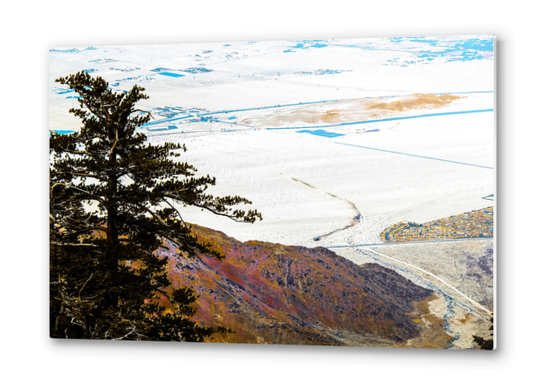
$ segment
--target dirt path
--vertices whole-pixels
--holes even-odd
[[[399,260],[376,251],[372,249],[368,248],[367,250],[375,254],[380,256],[391,260],[397,263],[404,264],[436,279],[447,286],[447,287],[452,289],[453,291],[469,301],[471,303],[478,308],[484,311],[493,317],[493,312],[481,305],[471,298],[461,292],[450,284],[445,281],[441,278],[434,274],[428,271],[406,262]]]
[[[348,200],[339,197],[331,193],[323,191],[301,180],[291,177],[291,179],[308,187],[318,191],[327,195],[331,197],[342,201],[346,203],[355,211],[356,215],[352,218],[350,223],[344,227],[336,229],[328,233],[318,236],[313,239],[314,241],[318,241],[325,237],[329,236],[333,234],[350,228],[362,222],[363,218],[362,214],[357,207],[353,203]]]

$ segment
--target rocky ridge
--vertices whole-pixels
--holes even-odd
[[[242,243],[220,232],[193,225],[193,234],[227,256],[223,261],[205,255],[192,259],[184,258],[170,242],[168,248],[157,251],[158,257],[169,257],[168,274],[174,288],[192,286],[198,294],[196,320],[206,325],[221,325],[230,328],[234,333],[215,336],[215,342],[324,345],[346,345],[445,348],[450,339],[441,327],[443,321],[430,312],[431,303],[436,297],[432,291],[418,286],[391,270],[376,264],[357,265],[325,248],[310,248],[253,241]]]

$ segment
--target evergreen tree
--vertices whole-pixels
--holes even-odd
[[[82,72],[56,80],[78,93],[79,108],[73,108],[69,111],[83,121],[80,132],[64,135],[50,132],[50,320],[51,337],[115,339],[200,341],[216,332],[225,332],[225,328],[211,328],[198,325],[191,319],[194,314],[195,292],[188,287],[172,291],[165,270],[167,259],[158,257],[153,253],[161,247],[174,244],[182,257],[193,257],[202,252],[220,258],[225,257],[191,234],[190,226],[185,223],[176,207],[193,206],[239,221],[251,223],[262,217],[256,210],[232,209],[237,204],[252,204],[247,199],[237,196],[215,197],[206,193],[208,187],[215,184],[215,178],[208,176],[196,177],[196,170],[192,165],[176,160],[187,147],[171,143],[151,145],[146,142],[146,136],[136,129],[149,121],[151,115],[134,107],[137,101],[148,98],[141,87],[135,86],[128,92],[114,93],[104,79]],[[158,305],[158,299],[167,297],[168,306]]]

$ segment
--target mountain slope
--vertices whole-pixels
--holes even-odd
[[[192,286],[198,294],[196,320],[207,325],[222,325],[231,328],[235,333],[218,337],[214,340],[223,342],[336,345],[413,346],[445,348],[450,338],[441,328],[442,321],[430,313],[430,302],[436,298],[432,291],[419,287],[395,272],[376,264],[357,265],[320,246],[314,249],[253,241],[242,243],[219,232],[193,225],[193,231],[199,239],[210,243],[227,256],[224,261],[203,255],[196,259],[187,259],[181,256],[172,244],[168,244],[170,249],[157,251],[159,256],[169,258],[169,275],[173,287]]]

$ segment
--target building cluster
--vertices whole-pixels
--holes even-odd
[[[381,236],[381,240],[385,242],[431,241],[436,240],[465,238],[484,237],[493,237],[493,207],[486,208],[421,224],[405,221],[398,223],[382,232]]]

